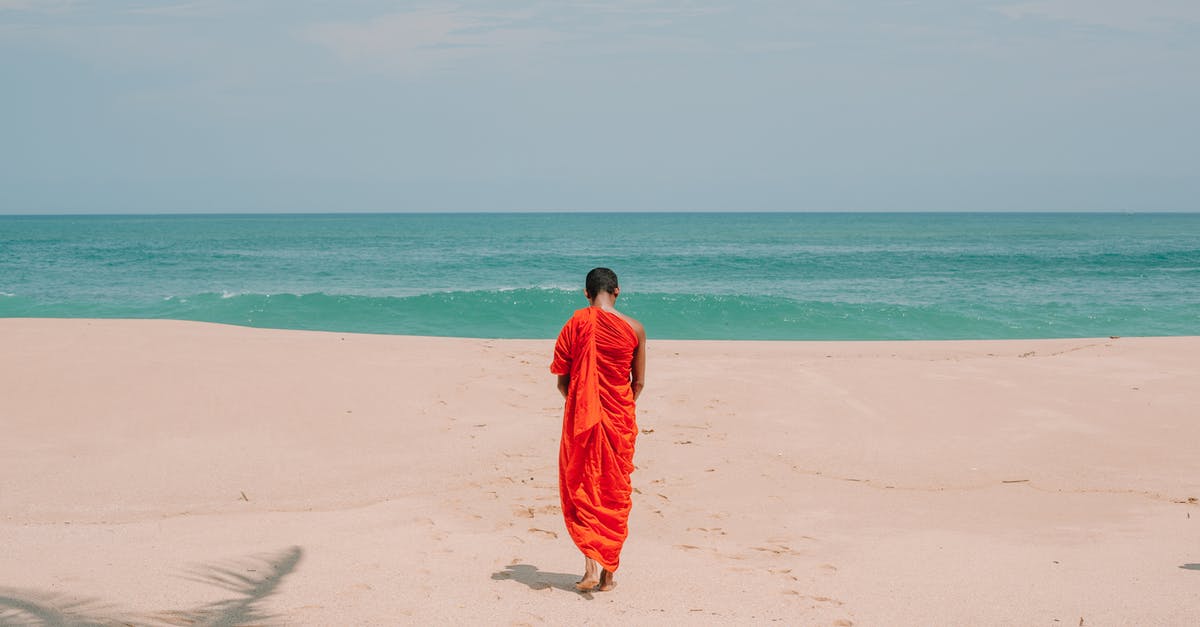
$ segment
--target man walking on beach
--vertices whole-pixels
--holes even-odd
[[[636,435],[635,403],[645,383],[646,341],[643,325],[614,309],[619,290],[616,273],[606,268],[594,268],[585,279],[585,293],[590,305],[573,313],[558,336],[550,371],[558,377],[557,386],[566,401],[559,459],[559,487],[563,513],[568,532],[585,557],[585,574],[576,585],[580,591],[612,590],[622,546],[627,536],[632,490],[630,479]]]

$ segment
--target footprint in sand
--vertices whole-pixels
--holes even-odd
[[[545,537],[556,539],[558,538],[558,534],[556,532],[537,528],[529,528],[529,532],[535,534]]]
[[[687,529],[688,532],[695,531],[707,534],[726,535],[728,534],[721,528],[717,527],[708,528],[702,527],[692,527]]]
[[[798,556],[802,554],[785,545],[779,544],[772,547],[761,547],[757,546],[749,548],[756,551],[769,552],[779,556],[784,554]]]
[[[842,601],[832,598],[824,596],[800,595],[804,598],[820,603],[822,603],[834,606],[841,606],[845,604]]]

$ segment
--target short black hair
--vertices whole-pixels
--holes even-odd
[[[610,269],[602,267],[598,267],[593,269],[587,274],[585,282],[585,290],[588,298],[593,298],[601,292],[606,292],[612,294],[619,287],[617,275]]]

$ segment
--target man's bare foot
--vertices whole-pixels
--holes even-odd
[[[582,579],[575,584],[576,588],[582,592],[588,592],[596,588],[601,582],[601,576],[599,573],[600,569],[598,563],[590,558],[585,558],[585,573]]]
[[[609,591],[615,588],[616,584],[613,573],[605,569],[603,569],[600,575],[598,591],[603,592]]]

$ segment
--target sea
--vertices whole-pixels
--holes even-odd
[[[918,340],[1200,335],[1200,214],[972,213],[428,213],[390,214],[0,216],[0,317],[181,319],[270,328],[477,338],[553,338],[572,311],[587,304],[582,292],[584,276],[593,266],[611,267],[620,279],[619,308],[643,322],[650,338],[729,340]]]

